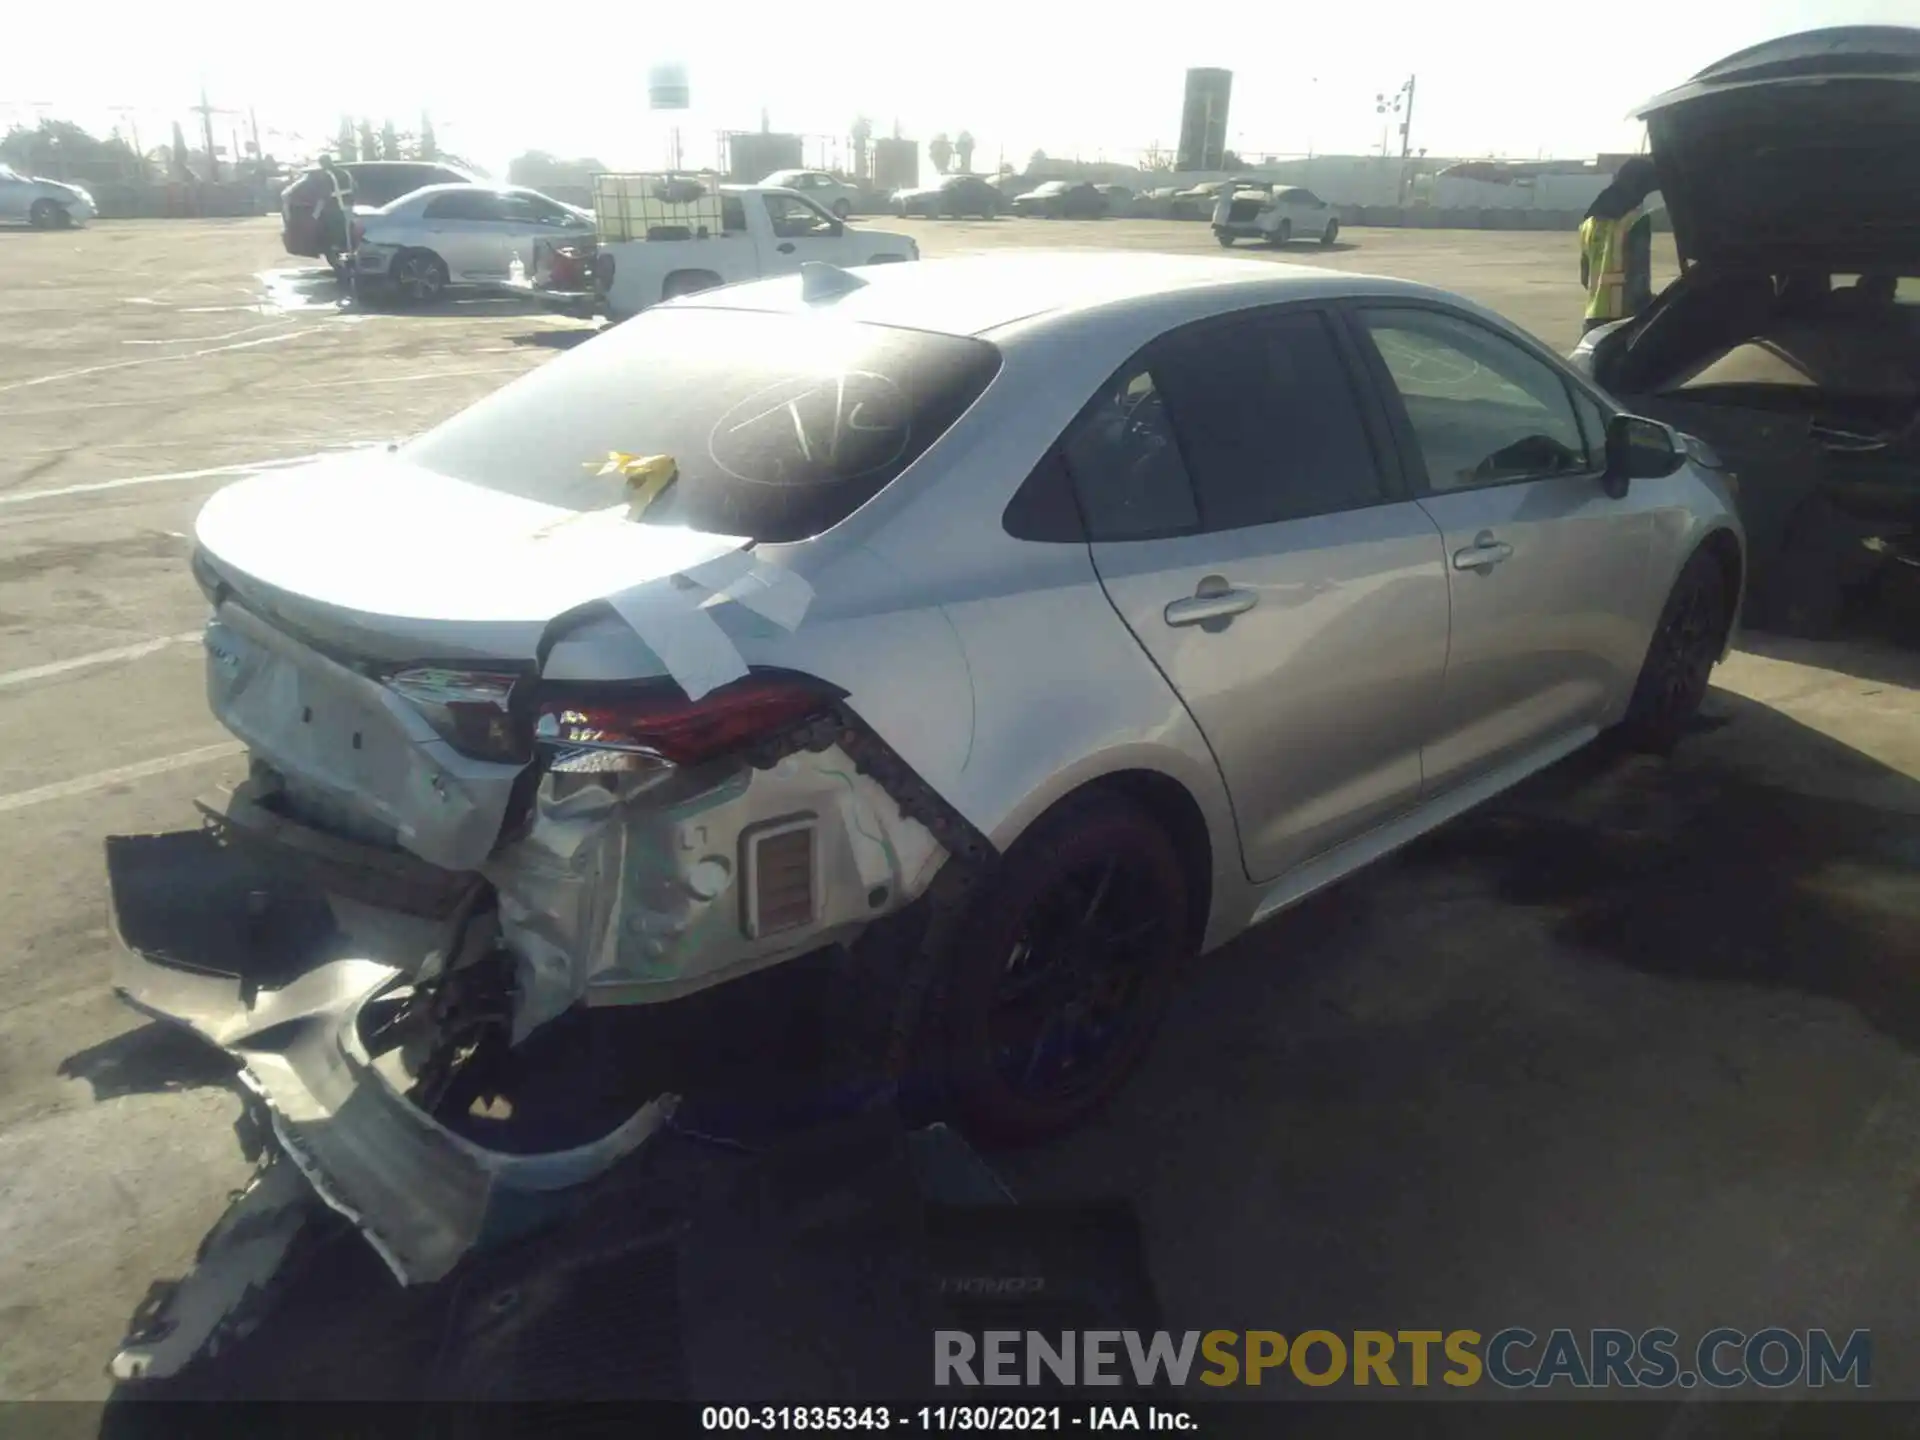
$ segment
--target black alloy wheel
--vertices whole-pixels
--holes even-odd
[[[1019,1144],[1069,1130],[1114,1095],[1145,1051],[1175,978],[1192,949],[1188,883],[1174,846],[1158,824],[1136,806],[1117,796],[1094,792],[1047,816],[1014,846],[975,899],[951,960],[945,1020],[949,1084],[964,1126],[981,1141]]]
[[[1729,618],[1726,577],[1720,561],[1709,553],[1697,552],[1678,575],[1650,644],[1623,727],[1633,746],[1660,754],[1670,751],[1683,736],[1705,698],[1711,673],[1725,643]]]
[[[447,267],[437,255],[423,250],[403,251],[392,263],[391,278],[403,302],[409,305],[430,305],[442,296],[449,282]]]

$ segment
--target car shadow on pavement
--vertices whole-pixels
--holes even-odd
[[[174,1092],[223,1086],[237,1089],[238,1064],[231,1057],[182,1027],[152,1020],[111,1039],[72,1054],[61,1061],[56,1071],[62,1078],[83,1080],[90,1086],[96,1103],[131,1095]]]
[[[561,329],[529,332],[506,337],[510,344],[563,351],[569,350],[603,333],[604,327]]]
[[[1875,1390],[1920,1398],[1920,1370],[1893,1354],[1920,1333],[1909,1136],[1920,1121],[1920,783],[1765,706],[1715,690],[1708,713],[1724,723],[1686,739],[1670,761],[1592,749],[1208,956],[1185,983],[1143,1069],[1095,1122],[1051,1145],[999,1160],[1000,1174],[1029,1203],[1120,1193],[1136,1201],[1170,1329],[1429,1326],[1668,1325],[1695,1336],[1735,1315],[1801,1316],[1800,1323],[1873,1326],[1886,1356]]]
[[[1564,767],[1429,839],[1406,856],[1411,866],[1467,867],[1505,903],[1552,914],[1551,939],[1651,975],[1685,981],[1769,987],[1843,1002],[1882,1033],[1920,1055],[1920,785],[1750,699],[1720,694],[1729,734],[1785,726],[1798,728],[1796,765],[1828,793],[1808,793],[1787,776],[1767,777],[1679,758],[1601,757]],[[1880,806],[1819,784],[1820,778],[1877,781],[1886,801]]]

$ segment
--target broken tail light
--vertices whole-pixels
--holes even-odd
[[[468,757],[504,763],[524,763],[530,756],[512,711],[512,695],[518,679],[514,674],[421,665],[394,672],[385,678],[386,687],[408,701],[444,739]]]
[[[718,689],[694,703],[675,689],[654,687],[549,697],[538,706],[536,742],[552,756],[551,768],[558,771],[629,770],[691,766],[729,754],[779,734],[828,709],[838,694],[815,682],[798,678],[749,677]]]

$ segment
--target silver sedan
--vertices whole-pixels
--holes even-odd
[[[539,245],[589,240],[594,232],[593,215],[530,189],[479,184],[441,184],[424,187],[380,208],[356,210],[352,234],[355,270],[361,280],[389,283],[403,300],[415,304],[431,303],[451,288],[525,285],[533,274]]]
[[[37,229],[66,228],[84,223],[95,216],[97,209],[92,196],[84,187],[44,178],[24,175],[5,165],[0,165],[0,223],[25,223]]]
[[[825,267],[667,302],[565,354],[407,444],[240,481],[211,500],[196,524],[214,713],[252,752],[250,780],[211,808],[217,829],[109,843],[126,996],[235,1050],[302,1172],[410,1280],[444,1276],[503,1208],[614,1163],[711,1077],[716,1014],[798,1016],[840,1027],[827,1051],[881,1087],[955,1112],[978,1136],[1029,1140],[1071,1126],[1112,1093],[1142,1054],[1172,984],[1203,953],[1607,733],[1661,751],[1683,736],[1734,630],[1745,542],[1715,456],[1663,425],[1631,416],[1521,331],[1457,296],[1407,282],[1222,258],[1027,252],[848,271]],[[568,1029],[592,1008],[673,1019],[606,1053],[646,1056],[638,1095],[565,1068],[595,1053]],[[548,1156],[502,1142],[476,1099],[545,1088],[571,1148]],[[781,974],[814,976],[827,1000],[806,1010],[743,1004]],[[319,899],[276,901],[241,871],[264,855]]]

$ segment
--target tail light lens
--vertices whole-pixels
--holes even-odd
[[[676,690],[659,688],[548,698],[537,707],[536,740],[556,771],[645,770],[665,766],[693,766],[769,738],[827,710],[836,694],[814,682],[799,679],[747,677],[691,703]]]
[[[524,763],[530,756],[515,722],[511,701],[518,677],[512,674],[440,667],[410,667],[387,676],[384,684],[419,711],[436,732],[460,752],[473,758],[506,763]]]

